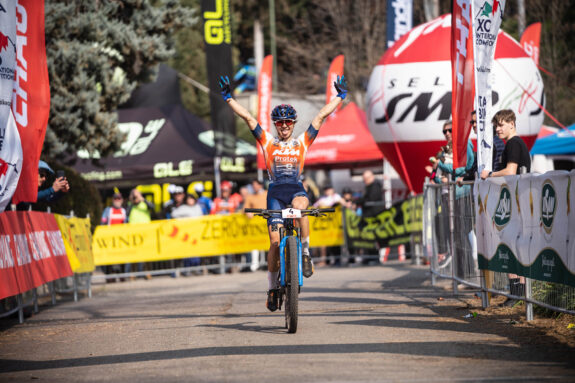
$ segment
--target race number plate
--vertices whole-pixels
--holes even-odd
[[[302,217],[301,212],[300,210],[291,208],[287,208],[289,209],[283,209],[282,212],[282,218],[300,218]]]

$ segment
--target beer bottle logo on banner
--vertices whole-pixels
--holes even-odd
[[[510,221],[512,212],[511,195],[508,185],[502,184],[499,199],[495,212],[493,216],[493,220],[498,230],[502,230]]]
[[[556,191],[551,180],[547,179],[543,184],[541,195],[541,222],[545,231],[549,234],[551,233],[555,214],[556,213],[557,203]]]

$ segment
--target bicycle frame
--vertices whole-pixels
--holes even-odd
[[[299,228],[296,228],[294,224],[293,218],[289,218],[284,220],[284,227],[280,229],[280,242],[279,246],[280,258],[280,284],[283,288],[287,286],[286,277],[286,267],[285,252],[286,242],[289,236],[296,236],[297,246],[298,268],[298,282],[299,286],[303,286],[302,261],[302,245],[300,235],[301,237]]]

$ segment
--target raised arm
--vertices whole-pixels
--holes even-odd
[[[334,82],[334,86],[338,92],[337,96],[320,109],[319,113],[315,117],[312,121],[312,125],[314,129],[319,130],[324,121],[337,107],[345,98],[347,94],[347,85],[344,76],[338,76],[336,81]]]
[[[219,84],[221,89],[221,94],[223,98],[228,104],[232,109],[236,115],[244,120],[247,124],[250,130],[254,130],[257,126],[258,122],[249,112],[232,97],[231,92],[230,79],[226,76],[220,76]]]

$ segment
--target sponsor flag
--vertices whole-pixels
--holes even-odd
[[[16,64],[17,49],[16,40],[16,1],[10,1],[0,5],[0,213],[8,205],[16,189],[22,169],[22,152],[21,141],[11,108]]]
[[[269,55],[264,58],[260,71],[258,82],[258,108],[257,119],[264,131],[271,132],[271,110],[272,88],[273,60],[273,55]],[[258,150],[257,159],[258,165],[258,169],[266,169],[265,161],[262,149],[260,145],[258,145]]]
[[[12,108],[22,143],[23,159],[22,172],[13,198],[14,204],[22,201],[35,202],[37,198],[38,182],[38,162],[40,158],[50,111],[50,94],[45,43],[44,20],[44,2],[32,0],[19,0],[16,8],[17,28],[17,61]]]
[[[219,81],[220,76],[233,77],[231,45],[231,17],[229,0],[201,0],[202,12],[204,23],[204,36],[206,59],[210,92],[211,118],[214,130],[217,156],[235,151],[235,122],[233,112],[222,98],[220,94]]]
[[[541,23],[537,22],[532,24],[526,28],[520,39],[520,44],[528,55],[532,58],[537,66],[539,65],[540,42],[541,28]]]
[[[472,5],[473,27],[473,42],[475,66],[475,76],[477,116],[477,132],[478,174],[484,169],[492,170],[492,157],[493,131],[490,121],[493,114],[492,110],[492,96],[491,75],[498,32],[502,19],[506,0],[473,0]]]
[[[452,79],[452,130],[453,156],[454,168],[466,165],[466,156],[467,140],[471,130],[469,122],[471,113],[474,105],[474,85],[473,49],[471,31],[471,8],[469,2],[461,1],[457,1],[453,3],[453,10],[451,22],[451,57]]]
[[[342,76],[344,72],[344,55],[339,55],[333,59],[330,66],[327,77],[326,92],[326,104],[330,102],[334,98],[337,96],[337,92],[333,84],[337,80],[337,76]],[[337,111],[341,108],[341,102],[336,109],[328,118],[333,117]]]
[[[412,29],[413,25],[413,0],[387,0],[387,23],[386,27],[387,45],[388,48],[392,47],[395,42]]]

